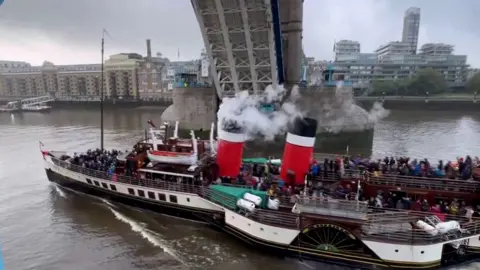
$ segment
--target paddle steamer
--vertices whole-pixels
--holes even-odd
[[[89,169],[73,164],[67,153],[41,149],[48,179],[64,187],[141,208],[149,209],[158,212],[206,222],[249,244],[271,251],[277,255],[295,257],[313,264],[317,261],[321,261],[353,266],[357,268],[422,269],[435,269],[443,266],[475,260],[479,257],[480,245],[480,220],[456,216],[445,216],[442,221],[432,213],[384,209],[369,209],[364,202],[298,196],[295,202],[279,201],[258,190],[217,184],[219,177],[237,177],[241,168],[245,134],[219,129],[217,142],[213,138],[213,129],[209,140],[198,140],[192,130],[190,139],[179,139],[176,132],[170,138],[167,126],[159,129],[152,125],[147,137],[136,144],[131,152],[119,157],[113,173]],[[280,176],[289,184],[299,186],[305,184],[305,173],[309,169],[315,138],[317,123],[312,119],[300,119],[287,135]],[[427,184],[413,184],[421,190],[431,190],[433,183]],[[392,182],[400,188],[412,185],[393,178]],[[443,185],[437,192],[460,192],[461,186],[448,191]],[[357,179],[355,183],[377,185],[379,181],[364,183]],[[187,163],[185,156],[192,157]],[[437,186],[443,184],[439,179]]]

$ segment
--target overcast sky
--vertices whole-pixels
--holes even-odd
[[[103,27],[107,29],[113,39],[106,39],[106,55],[121,52],[136,52],[146,55],[145,38],[151,38],[153,53],[160,52],[172,60],[177,60],[179,51],[181,60],[197,58],[203,46],[201,34],[189,0],[84,0],[80,1],[68,0],[5,0],[0,9],[0,60],[11,60],[26,61],[36,65],[48,60],[56,64],[93,63],[99,62],[100,39]],[[363,52],[371,52],[383,43],[400,39],[404,12],[410,6],[421,7],[420,45],[427,42],[441,42],[454,44],[456,54],[468,54],[470,64],[475,67],[480,67],[480,31],[478,27],[480,12],[480,0],[309,0],[305,0],[304,9],[304,48],[307,55],[320,59],[330,60],[333,56],[332,49],[334,40],[345,39],[358,40],[361,44]]]

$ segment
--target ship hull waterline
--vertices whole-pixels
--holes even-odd
[[[319,263],[325,263],[338,265],[360,269],[437,269],[441,268],[438,264],[430,266],[423,265],[407,264],[392,265],[392,263],[384,263],[380,262],[376,259],[361,258],[355,259],[345,257],[340,254],[317,252],[299,247],[290,245],[290,246],[275,244],[249,235],[233,227],[226,224],[223,220],[223,213],[215,211],[201,210],[175,204],[139,198],[135,196],[130,196],[103,188],[90,185],[62,175],[49,169],[45,169],[49,181],[71,190],[101,198],[106,199],[130,206],[155,212],[161,214],[197,221],[205,222],[211,225],[214,229],[218,229],[239,240],[251,247],[255,247],[258,252],[266,252],[271,255],[282,258],[287,257],[294,259],[298,259],[312,269],[317,269],[326,265],[316,265]],[[480,260],[480,250],[476,250],[464,257],[460,265],[462,265]],[[455,262],[454,265],[459,267],[459,262]]]

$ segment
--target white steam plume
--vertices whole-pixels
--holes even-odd
[[[286,90],[282,85],[275,88],[269,85],[262,96],[249,95],[248,91],[244,91],[237,94],[232,98],[224,98],[217,114],[218,118],[218,128],[230,131],[240,131],[245,134],[250,141],[256,138],[261,138],[265,140],[273,140],[276,136],[286,132],[289,124],[296,118],[303,115],[294,103],[296,98],[298,98],[298,87],[292,88],[292,93],[287,101],[280,105],[281,100],[286,95]],[[275,111],[266,113],[261,107],[266,104],[269,105],[273,104],[276,108]]]
[[[385,110],[381,102],[374,103],[372,109],[368,112],[354,103],[352,88],[343,87],[343,83],[338,83],[334,94],[331,99],[327,99],[323,101],[320,110],[316,113],[319,126],[326,131],[336,133],[343,131],[360,131],[373,128],[376,123],[389,115],[390,111]]]

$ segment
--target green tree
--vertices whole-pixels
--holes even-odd
[[[430,68],[426,68],[418,71],[416,75],[410,79],[406,86],[404,95],[417,96],[429,95],[435,94],[439,94],[447,92],[448,86],[442,74]]]
[[[480,91],[480,72],[478,72],[475,74],[468,80],[467,85],[467,91],[471,93],[479,93]]]
[[[388,96],[395,95],[395,93],[397,89],[394,81],[386,80],[376,80],[372,82],[372,89],[369,95],[374,96],[381,96],[385,95]]]

